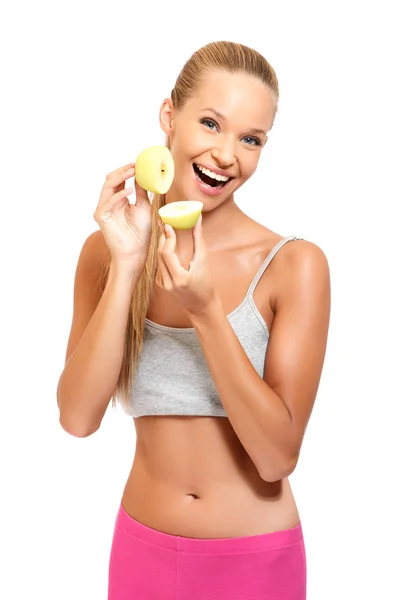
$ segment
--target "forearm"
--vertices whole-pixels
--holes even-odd
[[[290,415],[285,405],[279,397],[256,372],[224,313],[221,303],[217,301],[208,312],[200,316],[192,316],[191,320],[196,332],[222,404],[232,426],[259,472],[261,477],[267,481],[275,481],[287,475],[294,460],[291,450],[293,446],[293,431]]]
[[[133,292],[141,271],[140,267],[134,270],[115,266],[111,264],[109,277],[103,293],[94,313],[76,347],[66,364],[59,381],[57,392],[57,398],[60,411],[60,423],[68,431],[77,435],[88,435],[98,429],[116,386],[122,363],[124,348],[125,335]]]

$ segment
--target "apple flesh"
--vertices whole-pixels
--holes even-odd
[[[196,224],[199,218],[203,208],[203,203],[198,201],[178,201],[169,203],[161,207],[158,212],[161,219],[164,223],[169,225],[178,230],[187,230],[193,228]]]
[[[157,194],[165,194],[171,186],[174,178],[174,161],[170,150],[165,146],[152,146],[143,150],[137,157],[135,164],[135,178],[140,187],[148,191]]]

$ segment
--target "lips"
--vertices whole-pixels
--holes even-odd
[[[224,192],[226,186],[233,178],[211,172],[210,170],[203,167],[199,167],[197,164],[193,163],[193,167],[194,179],[200,191],[208,196],[216,196]]]
[[[230,172],[218,168],[213,165],[198,163],[193,163],[201,170],[207,170],[213,174],[219,175],[225,177],[232,178],[234,177]]]
[[[225,186],[232,178],[231,176],[223,174],[224,172],[220,170],[220,173],[203,166],[193,162],[193,168],[196,178],[204,184],[212,188],[221,188]]]

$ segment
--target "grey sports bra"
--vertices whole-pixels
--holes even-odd
[[[124,412],[135,418],[147,415],[173,415],[226,417],[225,411],[221,403],[194,328],[176,328],[161,325],[146,319],[145,324],[143,349],[138,363],[135,377],[131,387],[130,401],[128,406],[123,405]],[[302,239],[295,236],[289,236],[277,243],[264,261],[253,279],[241,304],[227,316],[242,346],[255,369],[262,378],[264,374],[264,364],[269,336],[268,328],[253,300],[254,291],[262,275],[275,255],[283,245],[292,240]]]

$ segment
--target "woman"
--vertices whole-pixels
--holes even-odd
[[[151,199],[135,180],[136,205],[126,199],[134,189],[125,189],[125,182],[134,175],[134,162],[108,174],[94,216],[100,228],[85,241],[78,261],[74,292],[74,309],[65,367],[57,387],[61,426],[73,436],[89,436],[99,428],[107,407],[118,400],[135,422],[136,452],[118,512],[110,558],[108,600],[127,600],[132,598],[189,599],[303,600],[306,596],[306,557],[301,522],[288,479],[297,464],[304,433],[314,405],[325,356],[330,314],[330,276],[326,258],[319,246],[294,236],[281,236],[250,218],[235,205],[234,194],[254,173],[277,111],[279,89],[274,69],[254,50],[236,43],[216,42],[199,49],[183,67],[170,97],[163,101],[159,118],[175,163],[175,177],[168,194]],[[175,231],[159,222],[158,207],[184,198],[204,202],[202,217],[192,231]]]

